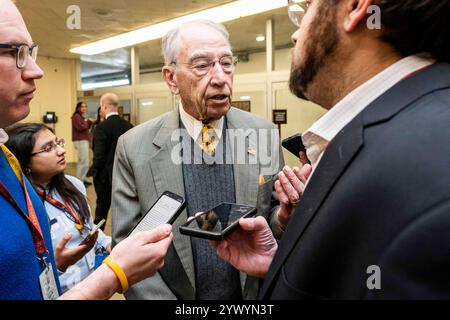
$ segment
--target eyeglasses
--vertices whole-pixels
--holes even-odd
[[[0,44],[0,48],[4,49],[8,49],[15,50],[16,56],[16,67],[20,69],[23,69],[26,65],[28,58],[30,57],[35,61],[36,61],[38,52],[38,46],[34,44],[34,45],[30,46],[26,44]]]
[[[301,21],[305,15],[312,1],[310,0],[288,0],[288,15],[291,21],[298,27],[300,27],[301,23]]]
[[[226,73],[232,73],[238,61],[237,57],[229,56],[224,56],[217,60],[212,60],[204,58],[197,59],[190,63],[182,63],[172,62],[173,65],[182,64],[188,65],[197,75],[202,76],[208,74],[212,67],[214,67],[215,63],[218,62],[222,69]]]
[[[51,152],[57,148],[58,146],[62,148],[66,147],[65,146],[65,140],[63,139],[56,139],[55,142],[50,143],[40,150],[31,154],[31,156],[34,156],[38,154],[46,152],[47,153]]]

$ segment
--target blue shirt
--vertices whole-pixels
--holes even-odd
[[[73,218],[69,218],[69,215],[62,210],[45,201],[45,208],[50,221],[52,242],[54,248],[60,242],[66,233],[71,232],[72,237],[65,248],[76,248],[92,229],[94,225],[92,217],[86,223],[81,235],[74,225]],[[100,229],[97,240],[97,245],[92,248],[88,253],[73,265],[69,266],[65,272],[59,275],[59,279],[62,291],[65,292],[81,281],[94,271],[95,255],[96,248],[100,246],[106,248],[111,241],[111,237],[106,236]],[[67,179],[87,198],[87,194],[84,185],[80,180],[72,176],[66,175]],[[57,191],[53,189],[51,196],[58,201],[63,202],[61,195]]]
[[[4,196],[0,195],[0,300],[20,300],[41,300],[42,296],[40,288],[39,277],[44,267],[43,263],[38,260],[35,246],[31,230],[25,219],[21,215]],[[59,292],[61,292],[59,284],[57,271],[54,258],[48,218],[44,207],[40,199],[27,179],[25,179],[26,187],[35,210],[49,255],[47,259],[53,266],[54,273]],[[22,210],[26,213],[28,212],[24,193],[21,185],[6,159],[2,151],[0,149],[0,180],[8,190]]]

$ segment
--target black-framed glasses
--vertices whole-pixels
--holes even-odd
[[[31,154],[31,156],[34,156],[41,153],[47,153],[51,152],[57,148],[58,146],[62,148],[66,147],[65,146],[65,140],[61,138],[62,139],[56,139],[55,142],[50,143],[48,144],[40,150]]]
[[[173,65],[182,64],[188,65],[197,75],[202,76],[208,74],[211,69],[218,62],[222,69],[226,73],[232,73],[238,61],[238,57],[228,56],[224,56],[219,59],[213,60],[206,58],[202,58],[196,59],[190,63],[182,63],[172,62]]]
[[[300,27],[301,23],[301,22],[307,11],[312,1],[310,0],[288,0],[288,15],[291,21],[298,27]]]
[[[36,61],[38,52],[38,45],[34,44],[30,46],[26,44],[0,44],[0,48],[2,49],[6,49],[15,50],[16,54],[16,67],[20,69],[23,69],[26,65],[28,58],[30,57],[35,61]]]

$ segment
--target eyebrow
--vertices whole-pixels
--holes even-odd
[[[14,41],[10,41],[2,42],[0,40],[0,43],[8,45],[12,45],[17,46],[26,45],[30,47],[34,46],[35,45],[37,44],[33,43],[30,45],[27,43]]]
[[[189,59],[189,63],[190,63],[198,59],[205,58],[209,58],[210,56],[209,54],[202,52],[198,52],[196,53],[194,52]],[[220,57],[228,56],[232,56],[232,52],[227,50],[228,51],[223,51],[220,53]]]
[[[54,140],[48,141],[43,144],[39,149],[40,150],[41,150],[48,146],[49,145],[53,144],[51,143],[57,143],[55,142],[56,138]]]

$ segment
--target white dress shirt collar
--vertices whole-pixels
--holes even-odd
[[[8,140],[9,138],[6,132],[1,128],[0,129],[0,145],[1,145],[5,144]]]
[[[180,118],[189,135],[193,138],[194,141],[200,144],[202,139],[201,135],[203,124],[202,122],[196,119],[187,113],[184,109],[180,101],[179,106]],[[223,129],[224,117],[222,117],[218,120],[210,121],[209,125],[214,129],[214,134],[216,137],[214,145],[218,145],[217,144],[221,138]]]
[[[424,58],[414,55],[402,59],[390,66],[367,81],[351,92],[339,102],[321,118],[312,125],[306,132],[311,132],[323,138],[329,142],[355,117],[372,102],[404,78],[416,71],[426,67],[434,63],[433,60]]]
[[[105,120],[114,115],[119,115],[119,113],[117,112],[112,112],[108,113],[105,117]]]

